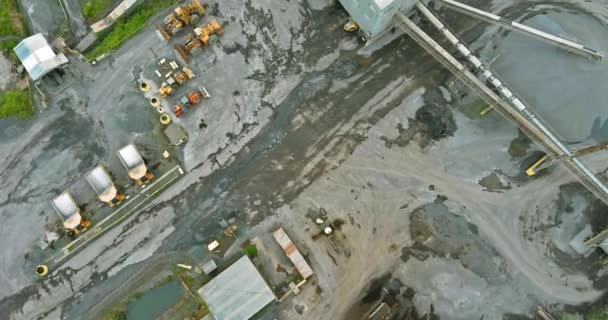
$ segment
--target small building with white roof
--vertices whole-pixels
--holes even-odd
[[[57,54],[55,53],[43,35],[39,33],[31,36],[22,40],[13,50],[19,59],[33,81],[39,81],[44,75],[69,62],[67,58],[63,53]]]

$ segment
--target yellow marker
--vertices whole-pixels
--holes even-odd
[[[542,157],[526,170],[526,174],[529,176],[534,176],[536,173],[535,169],[539,167],[548,157],[548,155],[546,154]]]
[[[48,273],[48,267],[45,265],[38,265],[36,269],[36,274],[41,277],[43,277],[47,275]]]
[[[166,125],[168,125],[171,121],[171,117],[167,114],[165,113],[160,116],[160,120],[161,124]]]
[[[488,107],[484,109],[480,112],[480,116],[483,116],[493,109],[493,107],[492,106],[488,106]]]
[[[142,82],[140,85],[140,89],[144,92],[145,92],[149,91],[151,87],[150,86],[147,82]]]

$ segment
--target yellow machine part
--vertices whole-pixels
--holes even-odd
[[[540,166],[548,159],[548,155],[546,154],[538,160],[531,166],[526,170],[527,177],[528,176],[532,176],[536,175],[537,172],[535,170]]]
[[[344,25],[343,27],[344,31],[349,32],[355,32],[359,30],[359,26],[353,21],[350,18]]]
[[[219,36],[223,34],[224,30],[222,25],[215,19],[202,26],[195,29],[194,32],[200,41],[206,46],[209,42],[210,37],[213,33]]]
[[[205,7],[201,4],[199,0],[194,0],[189,3],[183,6],[176,8],[175,12],[178,17],[187,24],[190,24],[190,15],[197,14],[201,18],[205,13]]]
[[[165,113],[160,116],[160,123],[164,125],[169,125],[167,124],[171,123],[171,118],[169,114],[168,114]]]
[[[140,179],[136,180],[136,182],[138,185],[142,185],[143,184],[151,181],[154,177],[154,175],[149,171],[147,171],[145,175],[145,181],[144,179]]]
[[[91,223],[90,220],[86,219],[83,217],[81,220],[81,221],[80,225],[84,228],[86,229],[86,228],[90,227]]]
[[[117,193],[115,199],[112,201],[107,202],[107,204],[111,207],[113,207],[120,204],[126,197],[125,195],[121,193]]]
[[[144,91],[145,92],[149,91],[151,87],[149,83],[146,82],[142,82],[140,85],[140,90]]]
[[[224,234],[227,236],[233,236],[233,238],[235,233],[238,229],[238,226],[234,225],[232,225],[230,226],[224,230]]]
[[[172,93],[172,87],[166,83],[162,83],[158,91],[159,91],[160,95],[164,97]]]
[[[36,268],[36,274],[41,277],[43,277],[47,275],[49,270],[47,265],[38,265]]]

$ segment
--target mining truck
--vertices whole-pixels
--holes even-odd
[[[99,199],[103,202],[107,203],[111,207],[118,205],[125,199],[125,194],[119,193],[115,185],[110,176],[102,165],[99,165],[85,175],[87,181],[97,194]]]
[[[135,145],[131,143],[118,150],[117,154],[121,162],[127,171],[128,175],[131,179],[135,180],[138,185],[141,185],[152,180],[154,176],[148,169],[141,154],[138,150]]]
[[[61,219],[65,228],[70,236],[75,236],[84,231],[90,226],[90,221],[86,219],[82,216],[80,207],[78,206],[69,192],[65,191],[51,201],[53,207]]]

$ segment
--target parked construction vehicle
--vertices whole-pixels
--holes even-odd
[[[85,177],[88,182],[97,194],[99,199],[107,204],[111,207],[118,205],[125,199],[125,194],[119,193],[112,180],[110,176],[101,164],[89,172]]]
[[[164,41],[168,41],[182,30],[184,26],[197,23],[205,13],[205,6],[198,0],[192,0],[190,3],[177,7],[174,12],[165,17],[162,24],[157,24],[156,28],[159,35]]]
[[[52,205],[62,221],[64,228],[68,231],[68,235],[73,237],[85,231],[90,226],[91,222],[82,216],[80,207],[76,203],[70,193],[66,191],[61,194],[52,200]]]
[[[192,33],[190,33],[186,39],[185,43],[183,45],[175,44],[174,47],[177,53],[186,61],[188,61],[189,57],[193,54],[197,52],[200,48],[209,44],[212,35],[220,36],[224,31],[223,27],[215,18],[209,22],[205,24],[194,29]]]
[[[180,103],[174,105],[174,114],[178,117],[182,116],[187,107],[190,107],[198,103],[201,99],[205,98],[209,98],[210,96],[207,91],[204,87],[199,87],[199,91],[190,92],[185,96],[180,99]]]
[[[181,85],[188,80],[196,77],[192,70],[184,66],[181,71],[175,72],[176,73],[171,72],[166,75],[166,81],[161,84],[158,91],[164,97],[171,94],[173,91],[173,86]]]
[[[127,171],[130,178],[136,181],[137,185],[141,185],[152,180],[154,176],[148,169],[141,154],[135,146],[134,144],[129,144],[118,150],[117,154],[121,162]]]

